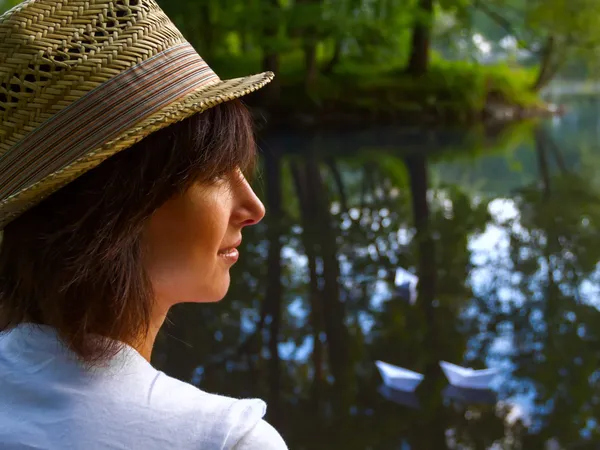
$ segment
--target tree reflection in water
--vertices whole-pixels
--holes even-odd
[[[232,270],[232,287],[226,299],[217,305],[177,307],[169,317],[173,323],[160,335],[153,362],[167,372],[210,391],[236,396],[258,396],[269,400],[269,420],[277,426],[293,449],[345,449],[542,448],[552,439],[566,449],[599,441],[595,418],[600,416],[600,316],[598,309],[600,234],[600,204],[596,170],[580,166],[600,160],[578,140],[566,146],[546,124],[530,131],[527,139],[509,144],[501,139],[458,139],[455,134],[431,134],[427,140],[410,135],[399,136],[389,130],[380,133],[294,138],[289,135],[265,137],[258,190],[263,192],[268,211],[267,219],[245,235],[241,261]],[[442,359],[479,368],[489,365],[501,367],[503,375],[496,389],[499,402],[474,399],[449,389],[437,363]],[[426,374],[414,398],[395,401],[383,392],[374,361],[382,360]],[[413,306],[393,290],[395,268],[402,267],[419,276],[418,297]],[[477,183],[456,181],[457,170],[481,175]],[[581,123],[561,128],[562,135]]]

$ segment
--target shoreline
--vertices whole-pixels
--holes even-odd
[[[516,122],[563,116],[568,109],[562,104],[544,103],[527,107],[494,103],[488,103],[482,110],[469,116],[466,121],[464,116],[459,120],[447,114],[434,114],[425,112],[420,114],[401,110],[375,111],[368,111],[359,109],[342,111],[333,109],[317,108],[311,111],[295,111],[280,106],[272,107],[251,106],[255,118],[260,127],[266,131],[275,129],[314,130],[343,130],[348,128],[361,129],[377,125],[406,127],[449,128],[468,128],[480,126],[492,128],[506,126]]]

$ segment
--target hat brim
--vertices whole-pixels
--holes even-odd
[[[271,71],[258,74],[234,79],[220,81],[191,92],[140,121],[133,126],[121,132],[119,136],[88,152],[82,157],[75,160],[59,170],[12,195],[0,203],[0,229],[24,212],[51,194],[115,154],[130,147],[149,135],[166,127],[224,102],[242,97],[261,88],[270,82],[275,77]]]

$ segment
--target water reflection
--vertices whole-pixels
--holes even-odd
[[[410,392],[393,389],[387,386],[383,385],[377,391],[386,399],[397,404],[413,409],[420,410],[421,406],[417,394],[414,392]]]
[[[442,393],[445,398],[457,401],[464,405],[481,404],[496,405],[498,400],[496,392],[490,389],[476,389],[462,388],[450,385],[448,385]]]
[[[232,272],[233,285],[227,299],[218,305],[179,307],[171,315],[172,326],[161,334],[154,357],[155,363],[174,376],[193,381],[203,389],[235,396],[257,395],[269,401],[269,420],[281,430],[292,449],[343,449],[544,448],[550,442],[557,448],[592,445],[600,441],[595,417],[600,417],[600,315],[598,311],[600,282],[600,164],[596,103],[575,103],[564,120],[486,134],[384,130],[297,136],[287,133],[264,138],[262,190],[270,214],[246,237],[241,260]],[[441,359],[476,368],[497,367],[503,375],[489,391],[475,393],[448,387],[438,364]],[[382,388],[375,361],[382,360],[426,375],[414,398],[397,398]],[[393,287],[398,266],[419,277],[416,302]]]

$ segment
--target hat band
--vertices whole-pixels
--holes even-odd
[[[132,67],[99,86],[59,112],[30,133],[0,157],[0,197],[5,199],[11,195],[72,163],[90,151],[99,147],[117,137],[125,130],[130,129],[147,117],[193,91],[220,80],[188,42],[168,49]]]

